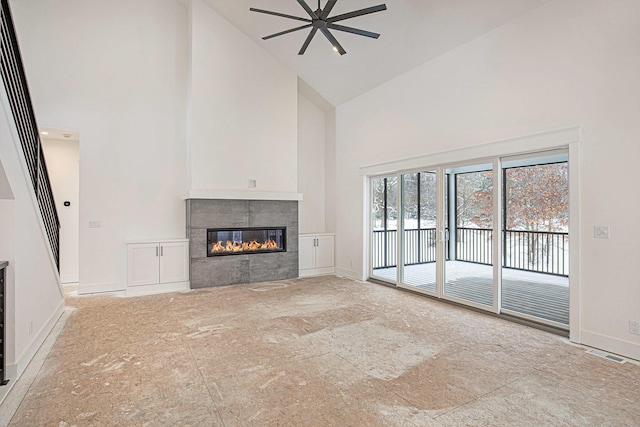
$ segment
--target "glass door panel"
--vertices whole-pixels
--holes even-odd
[[[494,283],[492,262],[493,216],[493,173],[491,164],[460,168],[451,168],[446,170],[449,180],[448,186],[449,198],[447,244],[449,251],[445,263],[445,276],[443,294],[453,299],[489,307],[493,307]]]
[[[437,212],[436,207],[437,198],[436,171],[426,171],[406,174],[402,175],[402,246],[403,250],[401,256],[402,263],[401,280],[402,284],[430,292],[436,293],[436,244],[437,240],[436,225]]]
[[[544,319],[562,327],[569,327],[569,236],[568,232],[569,200],[568,164],[564,155],[513,162],[503,162],[503,189],[504,193],[503,214],[504,231],[503,240],[501,308],[511,314]]]
[[[460,166],[454,164],[380,177],[371,178],[372,200],[371,223],[371,277],[470,306],[523,318],[565,329],[569,327],[569,204],[568,157],[566,150],[554,150],[541,153],[480,160],[475,164]]]
[[[371,250],[371,277],[395,284],[397,276],[398,207],[397,197],[398,193],[398,183],[397,176],[373,177],[371,181],[372,189],[372,213],[371,223],[372,227]]]

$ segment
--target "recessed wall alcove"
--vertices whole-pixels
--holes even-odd
[[[286,279],[298,277],[298,202],[287,200],[246,200],[224,199],[186,199],[187,236],[190,240],[190,278],[191,288],[198,288]],[[208,256],[207,229],[255,228],[259,227],[269,228],[278,227],[286,228],[286,251],[253,253],[233,256]]]

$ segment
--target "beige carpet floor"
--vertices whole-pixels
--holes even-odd
[[[66,304],[76,307],[11,421],[12,426],[504,426],[640,426],[640,365],[630,362],[622,364],[599,358],[555,335],[387,287],[329,276],[132,298],[106,297],[69,297]]]

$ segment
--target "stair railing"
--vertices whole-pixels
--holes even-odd
[[[0,72],[9,101],[20,142],[43,221],[53,256],[58,270],[60,263],[59,258],[60,224],[47,169],[37,124],[24,70],[8,0],[1,0],[0,54]]]

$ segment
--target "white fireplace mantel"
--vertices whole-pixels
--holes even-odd
[[[278,192],[258,191],[225,190],[203,189],[191,189],[188,193],[187,199],[211,199],[234,200],[271,200],[294,201],[299,201],[303,200],[303,193]]]

